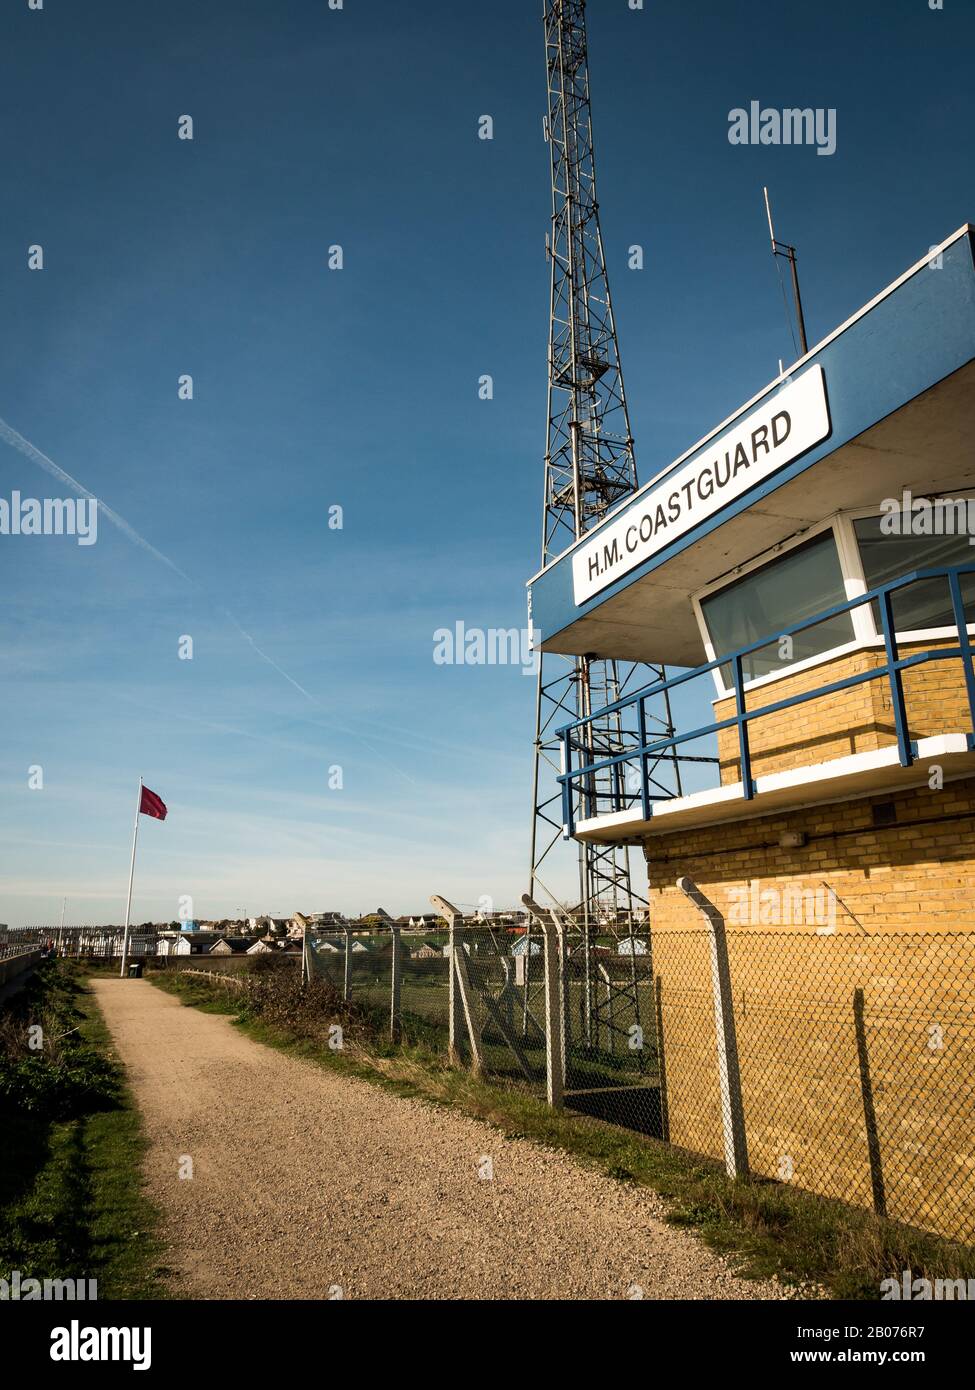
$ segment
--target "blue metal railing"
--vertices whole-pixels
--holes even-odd
[[[900,764],[910,767],[918,753],[909,733],[902,676],[904,670],[932,661],[962,660],[972,731],[968,734],[969,748],[975,748],[975,672],[972,665],[973,649],[969,636],[960,576],[975,573],[974,562],[952,567],[918,569],[691,670],[644,687],[594,713],[560,728],[562,772],[558,778],[562,789],[563,837],[572,838],[576,824],[575,797],[589,803],[593,815],[599,814],[598,801],[609,798],[612,812],[625,809],[617,775],[612,775],[612,792],[594,791],[597,775],[639,761],[641,818],[651,819],[653,797],[649,762],[682,761],[678,746],[737,727],[743,796],[750,801],[757,793],[751,770],[749,725],[758,719],[873,680],[886,679],[889,683]],[[885,657],[881,666],[792,695],[750,711],[745,706],[743,662],[749,655],[835,617],[872,602],[878,605]],[[726,665],[731,667],[735,714],[690,731],[648,741],[646,701]],[[947,580],[958,645],[900,657],[892,610],[892,596],[913,583],[941,579]],[[598,741],[593,725],[636,706],[637,744],[573,768],[573,752],[588,754]]]

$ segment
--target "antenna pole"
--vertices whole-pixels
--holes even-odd
[[[763,189],[773,256],[781,256],[789,261],[791,274],[796,315],[802,356],[808,354],[808,345],[798,276],[796,247],[780,242],[775,238],[768,188]]]

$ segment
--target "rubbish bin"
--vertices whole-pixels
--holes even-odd
[[[143,972],[143,962],[131,962],[128,967],[128,978],[142,978]]]

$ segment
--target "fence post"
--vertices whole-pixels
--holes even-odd
[[[690,878],[682,877],[677,880],[677,886],[701,913],[707,924],[710,941],[711,967],[719,1084],[726,1170],[730,1178],[748,1178],[748,1159],[730,973],[724,919],[714,904],[701,892]]]
[[[451,1065],[458,1067],[461,1063],[459,1036],[461,1018],[457,971],[455,961],[456,934],[455,923],[461,916],[460,912],[446,899],[438,895],[431,895],[430,902],[447,922],[449,935],[448,955],[448,1057]]]
[[[544,980],[547,1102],[553,1108],[560,1109],[564,1107],[565,1072],[564,948],[561,925],[553,910],[545,911],[526,893],[521,901],[542,927],[544,946]]]
[[[615,1031],[615,997],[613,993],[612,981],[606,966],[600,962],[598,968],[605,985],[605,1019],[607,1032],[606,1043],[607,1049],[610,1055],[615,1055],[616,1050]],[[602,1046],[599,1027],[597,1021],[597,1048]]]
[[[392,929],[391,983],[390,1022],[390,1037],[392,1042],[399,1043],[401,1035],[401,951],[400,928],[395,926]]]
[[[864,1010],[864,990],[858,986],[854,989],[853,1006],[861,1092],[864,1114],[874,1210],[879,1216],[886,1216],[886,1198],[880,1146],[869,1061]]]
[[[654,995],[657,1053],[661,1125],[661,1137],[664,1142],[670,1142],[669,1114],[667,1083],[665,1046],[663,1020],[663,996],[662,977],[657,973],[654,984]]]
[[[348,924],[345,928],[345,951],[343,985],[343,1000],[348,1001],[351,996],[351,952],[352,930]]]

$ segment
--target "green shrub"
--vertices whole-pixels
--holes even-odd
[[[61,972],[53,962],[43,965],[23,993],[12,998],[0,1017],[0,1119],[25,1113],[47,1121],[65,1120],[115,1102],[117,1090],[116,1071],[106,1057],[94,1049],[78,1032],[77,981]],[[32,1028],[40,1027],[41,1047],[31,1048]]]

